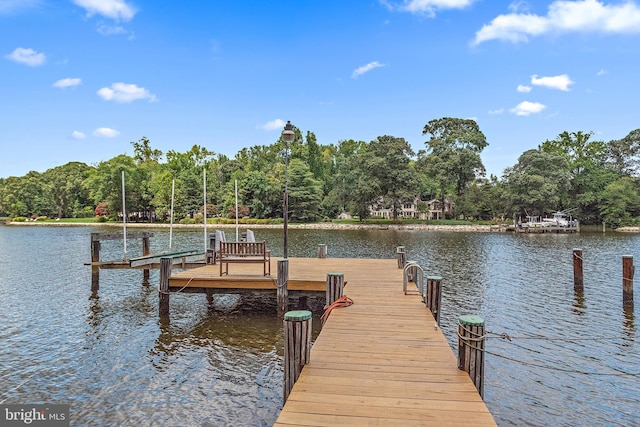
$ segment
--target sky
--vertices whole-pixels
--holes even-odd
[[[0,178],[39,172],[74,161],[95,165],[121,154],[133,155],[132,142],[148,137],[153,149],[187,152],[194,144],[233,158],[241,148],[275,143],[288,119],[305,134],[312,131],[320,144],[334,144],[350,139],[369,142],[384,134],[406,139],[415,151],[425,149],[424,126],[431,120],[447,117],[475,119],[489,144],[481,156],[488,173],[501,176],[505,168],[515,165],[521,153],[565,132],[593,132],[593,139],[607,141],[622,138],[640,126],[640,2],[611,0],[539,1],[461,0],[214,0],[175,1],[165,0],[0,0]]]

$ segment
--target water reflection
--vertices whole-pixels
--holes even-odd
[[[585,314],[586,307],[585,304],[585,298],[584,291],[580,290],[576,290],[575,292],[574,290],[574,306],[573,304],[574,309],[573,311],[575,314],[580,316]]]
[[[624,319],[623,326],[626,333],[628,337],[634,337],[636,334],[636,329],[634,321],[634,306],[623,306]]]
[[[171,318],[158,317],[157,271],[151,271],[150,286],[143,286],[141,271],[102,270],[99,297],[86,301],[90,293],[89,232],[112,229],[82,228],[20,228],[0,226],[0,339],[4,344],[0,357],[0,399],[12,403],[35,401],[72,404],[72,425],[272,425],[282,405],[282,325],[275,315],[275,298],[224,302],[219,295],[178,294],[171,296]],[[420,263],[426,274],[443,276],[442,330],[454,350],[457,344],[455,329],[459,314],[477,314],[485,319],[488,331],[537,339],[489,340],[487,344],[485,400],[499,425],[637,425],[639,359],[634,307],[621,309],[619,260],[621,253],[640,257],[640,236],[615,234],[525,235],[377,230],[324,231],[291,229],[289,243],[289,255],[315,257],[318,244],[327,244],[330,257],[394,258],[396,246],[405,246],[408,259]],[[584,293],[575,293],[573,287],[572,248],[582,247],[584,260]],[[186,249],[202,247],[202,229],[174,232],[174,248]],[[282,252],[282,230],[256,229],[256,238],[267,240],[274,257]],[[122,247],[114,242],[105,242],[101,252],[103,259],[122,259]],[[169,230],[156,230],[150,246],[153,253],[165,248]],[[320,330],[320,322],[314,317],[314,335]],[[131,253],[140,249],[133,241],[129,247]],[[294,295],[290,306],[298,304]]]

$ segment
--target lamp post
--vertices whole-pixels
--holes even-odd
[[[290,121],[287,121],[281,136],[285,144],[285,184],[283,202],[284,237],[283,246],[283,258],[288,259],[288,175],[289,153],[289,143],[294,142],[295,134],[293,130],[293,126]]]

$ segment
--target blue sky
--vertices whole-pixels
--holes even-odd
[[[640,2],[608,0],[538,1],[458,0],[191,1],[147,0],[0,0],[0,177],[19,176],[76,161],[94,164],[123,153],[134,154],[130,143],[146,135],[154,148],[184,152],[196,144],[233,157],[241,148],[275,143],[287,119],[302,130],[314,132],[322,145],[349,139],[370,141],[383,134],[406,138],[415,150],[424,149],[423,127],[429,120],[445,117],[474,118],[491,144],[481,155],[488,172],[500,176],[505,167],[515,164],[519,155],[564,131],[594,131],[594,138],[606,141],[622,138],[640,125]]]

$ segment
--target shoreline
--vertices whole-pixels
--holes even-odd
[[[288,228],[293,229],[345,230],[397,230],[410,231],[414,230],[429,231],[492,232],[505,232],[507,225],[443,225],[409,224],[405,225],[395,224],[339,224],[329,223],[293,224],[289,223]],[[90,226],[122,228],[123,223],[62,223],[30,221],[26,222],[6,222],[5,225],[16,226],[48,226],[61,227]],[[282,229],[284,224],[248,224],[238,224],[238,228],[247,229]],[[127,223],[127,228],[170,228],[171,224],[157,223],[137,223]],[[204,224],[172,224],[175,229],[202,229]],[[621,227],[611,231],[617,232],[630,233],[640,233],[640,226],[634,227]],[[235,228],[236,224],[207,224],[207,228]]]

